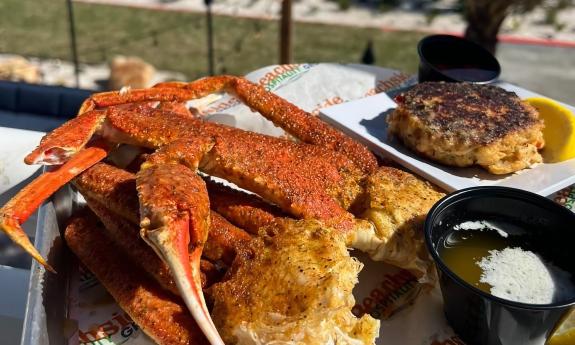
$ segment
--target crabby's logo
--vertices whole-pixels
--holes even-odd
[[[415,292],[418,285],[417,280],[412,274],[405,270],[392,274],[385,274],[383,278],[376,287],[372,289],[368,296],[359,301],[352,309],[352,313],[358,317],[368,314],[377,319],[384,319],[388,317],[401,306],[397,304],[403,305],[402,299]]]
[[[218,102],[216,105],[208,107],[205,109],[197,109],[197,114],[200,116],[205,116],[207,115],[219,113],[242,103],[238,98],[234,97],[230,97],[227,101]]]
[[[139,326],[135,324],[133,320],[129,317],[127,313],[122,314],[114,313],[110,319],[85,331],[79,329],[79,343],[82,345],[109,345],[116,344],[116,345],[124,343],[130,338],[136,337],[139,333]]]
[[[302,73],[311,69],[312,65],[310,64],[289,64],[287,65],[279,65],[259,79],[256,83],[263,87],[264,87],[266,91],[271,91],[277,89],[284,82],[293,79]],[[237,98],[235,97],[231,97],[225,101],[219,102],[214,105],[198,110],[198,115],[204,116],[221,112],[243,103]]]
[[[280,65],[276,67],[271,71],[265,74],[258,82],[258,84],[265,88],[267,92],[277,89],[282,83],[286,81],[294,78],[301,73],[311,69],[312,65],[310,64],[290,64],[286,65]]]

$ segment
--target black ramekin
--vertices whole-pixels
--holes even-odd
[[[566,300],[544,305],[519,303],[496,297],[482,291],[461,279],[444,264],[437,251],[437,245],[444,235],[456,225],[468,220],[504,220],[523,227],[527,232],[526,242],[536,245],[538,253],[558,267],[570,273],[575,280],[575,214],[557,203],[536,194],[517,189],[502,187],[474,187],[457,191],[441,199],[430,211],[425,222],[425,239],[427,247],[436,264],[441,289],[444,301],[444,311],[449,323],[460,338],[470,345],[540,345],[551,335],[557,323],[575,304],[575,293]]]
[[[486,84],[496,81],[502,71],[499,63],[495,57],[488,51],[479,45],[460,37],[447,35],[432,35],[424,38],[418,43],[418,53],[420,58],[418,75],[419,82],[430,81],[465,82],[470,82],[480,84]],[[447,75],[441,66],[449,66],[463,70],[463,75],[456,77]],[[485,71],[484,75],[480,78],[475,78],[473,73],[475,68],[479,68]]]

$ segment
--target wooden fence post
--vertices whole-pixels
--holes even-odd
[[[79,68],[79,63],[78,59],[77,46],[75,26],[72,1],[71,0],[67,0],[67,6],[69,23],[70,41],[71,45],[72,57],[74,65],[74,69],[76,89],[80,87],[79,74],[80,73]]]
[[[282,0],[281,14],[280,35],[280,64],[288,64],[292,62],[292,0]]]
[[[212,15],[211,8],[212,0],[203,0],[206,6],[207,28],[207,39],[208,61],[208,72],[210,76],[213,76],[215,72],[214,69],[214,57],[213,34],[213,28]]]

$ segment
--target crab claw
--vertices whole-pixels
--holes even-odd
[[[104,158],[107,153],[107,148],[102,144],[99,146],[94,146],[83,149],[76,154],[66,163],[54,171],[46,172],[38,177],[25,187],[0,210],[0,229],[18,245],[31,255],[36,260],[48,270],[55,273],[55,271],[44,259],[29,240],[21,226],[38,207],[49,197],[61,187],[85,170]]]
[[[11,240],[27,252],[39,263],[52,273],[56,273],[53,267],[50,266],[36,249],[33,245],[20,225],[17,217],[9,215],[2,213],[0,216],[0,229],[2,229]]]
[[[213,146],[209,140],[200,143],[191,141],[176,143],[158,151],[149,158],[137,175],[136,181],[140,202],[141,228],[141,236],[169,266],[179,291],[192,315],[212,345],[224,345],[212,321],[204,299],[201,284],[200,258],[208,233],[210,218],[209,200],[205,183],[195,171],[200,158]],[[198,155],[190,154],[191,151]]]

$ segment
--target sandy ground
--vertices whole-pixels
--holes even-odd
[[[383,12],[366,6],[354,6],[342,12],[335,1],[323,0],[295,0],[293,4],[293,18],[297,21],[301,21],[370,27],[378,27],[386,29],[415,30],[462,33],[466,25],[460,14],[444,13],[429,21],[425,13],[400,9]],[[575,8],[566,9],[559,13],[555,25],[544,25],[545,11],[540,8],[527,14],[509,16],[504,23],[501,33],[519,38],[536,39],[549,39],[575,42]],[[218,0],[212,6],[214,13],[230,15],[268,18],[278,18],[280,12],[281,0]],[[149,7],[158,9],[199,12],[205,10],[204,0],[74,0],[82,2],[123,5],[139,7]],[[443,0],[436,6],[442,8],[449,8],[454,1],[450,0]]]

